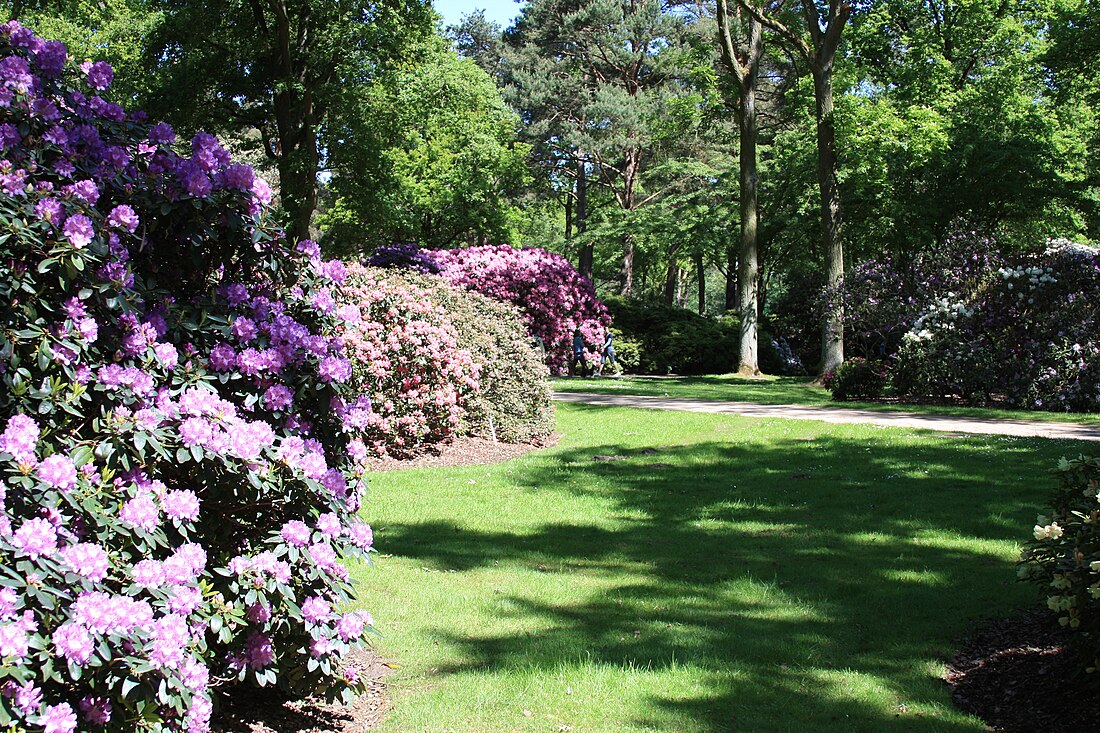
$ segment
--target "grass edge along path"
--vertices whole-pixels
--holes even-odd
[[[933,404],[833,401],[828,391],[804,377],[779,377],[771,376],[748,378],[730,374],[690,377],[634,376],[587,378],[556,377],[551,380],[553,390],[560,393],[571,392],[612,395],[633,395],[753,403],[765,405],[786,405],[819,406],[840,409],[854,409],[878,412],[904,412],[922,415],[982,419],[1003,419],[1036,422],[1065,422],[1089,425],[1100,425],[1100,414],[1059,412]]]
[[[666,398],[644,395],[614,395],[573,392],[554,392],[555,401],[596,405],[712,413],[737,414],[749,417],[809,420],[846,424],[863,424],[953,433],[953,432],[1094,441],[1100,441],[1100,425],[1084,425],[1075,423],[1047,422],[1001,418],[980,418],[900,412],[888,412],[861,410],[849,407],[793,405],[767,405],[749,402],[700,400],[681,398]]]
[[[1034,590],[1015,581],[1014,558],[1053,486],[1056,459],[1082,451],[1081,442],[976,435],[946,440],[931,434],[868,426],[559,404],[559,445],[498,466],[400,471],[372,476],[368,509],[382,555],[373,568],[353,570],[383,634],[378,651],[401,667],[388,681],[394,703],[380,733],[457,732],[698,733],[724,731],[982,731],[982,723],[953,708],[940,674],[959,640],[984,617],[1003,615],[1037,601]]]

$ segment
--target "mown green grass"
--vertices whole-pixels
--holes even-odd
[[[1014,561],[1053,483],[1052,469],[1060,455],[1076,455],[1086,447],[1074,442],[985,436],[941,438],[912,430],[560,404],[558,446],[502,465],[375,474],[366,508],[382,554],[373,568],[355,568],[364,601],[382,633],[376,649],[399,668],[388,680],[392,704],[381,733],[465,732],[818,731],[981,731],[984,725],[953,708],[940,674],[958,642],[983,617],[1002,615],[1035,601],[1035,591],[1015,581]],[[594,455],[625,456],[625,461],[595,462]]]
[[[982,419],[1008,419],[1044,422],[1065,422],[1100,425],[1100,413],[1075,413],[998,409],[957,406],[867,402],[835,402],[828,391],[803,377],[776,377],[746,378],[735,375],[712,375],[696,377],[644,377],[558,378],[551,381],[554,390],[564,392],[587,392],[599,394],[627,394],[708,400],[750,402],[773,405],[790,404],[900,412]]]

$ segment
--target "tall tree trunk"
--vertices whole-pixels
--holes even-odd
[[[826,256],[827,284],[835,287],[844,275],[844,253],[842,236],[841,205],[837,177],[837,165],[832,68],[830,64],[813,68],[816,105],[816,116],[818,163],[818,176],[823,243]],[[822,374],[832,371],[844,361],[843,308],[838,305],[835,310],[826,314],[822,334]]]
[[[567,242],[571,241],[573,237],[573,218],[575,195],[575,190],[566,195],[565,200],[565,238]]]
[[[272,2],[275,36],[275,50],[282,84],[274,96],[274,106],[278,143],[277,167],[279,172],[280,200],[288,220],[287,231],[293,239],[307,239],[310,235],[309,227],[317,204],[317,175],[320,159],[316,135],[317,117],[308,67],[295,63],[296,53],[310,39],[308,11],[300,17],[297,40],[292,40],[291,22],[285,2]]]
[[[629,218],[635,207],[635,186],[640,160],[640,151],[631,148],[627,153],[623,169],[623,177],[624,187],[620,203],[621,207],[628,213],[628,226],[632,225]],[[629,231],[622,236],[623,247],[622,269],[620,275],[620,294],[624,297],[632,297],[634,287],[634,264],[635,242],[633,233]]]
[[[586,231],[587,221],[587,192],[588,188],[587,171],[587,162],[583,153],[579,153],[577,165],[577,177],[575,223],[576,230],[578,235],[582,234]],[[581,247],[579,255],[579,273],[591,281],[593,272],[594,246],[592,242],[586,241]]]
[[[674,262],[670,262],[666,268],[665,279],[662,296],[663,302],[668,305],[673,305],[676,299],[678,283],[678,268]]]
[[[663,301],[667,304],[672,305],[676,303],[677,298],[680,285],[680,269],[676,258],[681,248],[680,242],[676,241],[670,245],[666,256],[668,260],[665,275],[665,281],[663,291]]]
[[[739,302],[737,286],[737,261],[738,247],[731,243],[727,248],[727,263],[725,276],[724,307],[725,311],[737,311]]]
[[[741,90],[741,107],[739,111],[740,152],[739,171],[741,194],[740,208],[741,230],[741,244],[738,262],[738,277],[740,330],[738,368],[737,373],[744,375],[756,375],[760,373],[758,361],[758,321],[759,313],[757,291],[758,267],[758,198],[756,94],[757,75],[755,67],[745,77]]]
[[[694,256],[694,261],[696,272],[698,303],[698,311],[700,315],[706,315],[706,294],[705,265],[703,256],[701,252],[697,252]]]
[[[740,246],[737,258],[736,297],[740,322],[737,373],[751,377],[760,374],[758,355],[758,330],[759,308],[757,293],[758,271],[758,196],[757,117],[756,100],[759,66],[763,51],[763,30],[761,21],[751,15],[742,22],[742,10],[738,8],[736,20],[747,36],[742,47],[734,47],[731,19],[726,0],[718,0],[717,17],[722,60],[738,82],[737,114],[739,126]],[[730,293],[727,286],[727,308]]]
[[[739,6],[781,37],[792,51],[802,56],[813,74],[815,98],[820,207],[828,284],[833,286],[841,279],[844,270],[840,196],[837,181],[837,164],[833,99],[833,66],[843,31],[854,9],[848,0],[831,0],[826,7],[820,7],[815,0],[798,0],[804,24],[803,30],[793,30],[776,17],[769,15],[750,0],[737,0]],[[822,374],[827,373],[843,362],[844,355],[843,312],[838,310],[826,315],[822,331]]]

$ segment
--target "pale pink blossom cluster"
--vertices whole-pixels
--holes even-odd
[[[459,348],[454,327],[444,313],[432,303],[428,292],[411,285],[398,285],[387,279],[385,270],[350,264],[347,269],[348,278],[337,297],[347,308],[341,311],[354,317],[345,321],[341,335],[353,358],[355,383],[370,399],[371,410],[363,414],[365,425],[363,431],[366,447],[375,455],[408,455],[427,445],[448,440],[460,426],[467,398],[478,390],[480,366],[475,364],[468,350]],[[355,417],[353,410],[348,410],[349,420]]]

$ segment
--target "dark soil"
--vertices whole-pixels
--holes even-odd
[[[997,620],[978,630],[964,645],[949,665],[945,678],[952,691],[952,699],[958,707],[984,720],[992,730],[1001,733],[1033,733],[1037,731],[1100,731],[1100,706],[1095,705],[1095,696],[1100,687],[1096,676],[1082,672],[1079,657],[1071,644],[1071,634],[1058,627],[1054,615],[1047,612],[1034,612],[1019,617]]]
[[[351,655],[347,661],[358,669],[362,677],[368,681],[367,690],[350,705],[328,704],[321,700],[290,701],[278,690],[259,688],[242,689],[234,692],[229,700],[224,702],[212,719],[212,733],[362,733],[371,729],[380,721],[388,706],[383,679],[391,671],[386,663],[369,649]]]
[[[463,466],[474,465],[489,465],[503,462],[555,444],[561,436],[554,434],[537,443],[510,444],[477,437],[464,437],[447,444],[432,446],[424,452],[414,457],[398,458],[391,457],[370,459],[368,464],[372,471],[380,472],[406,469]]]

